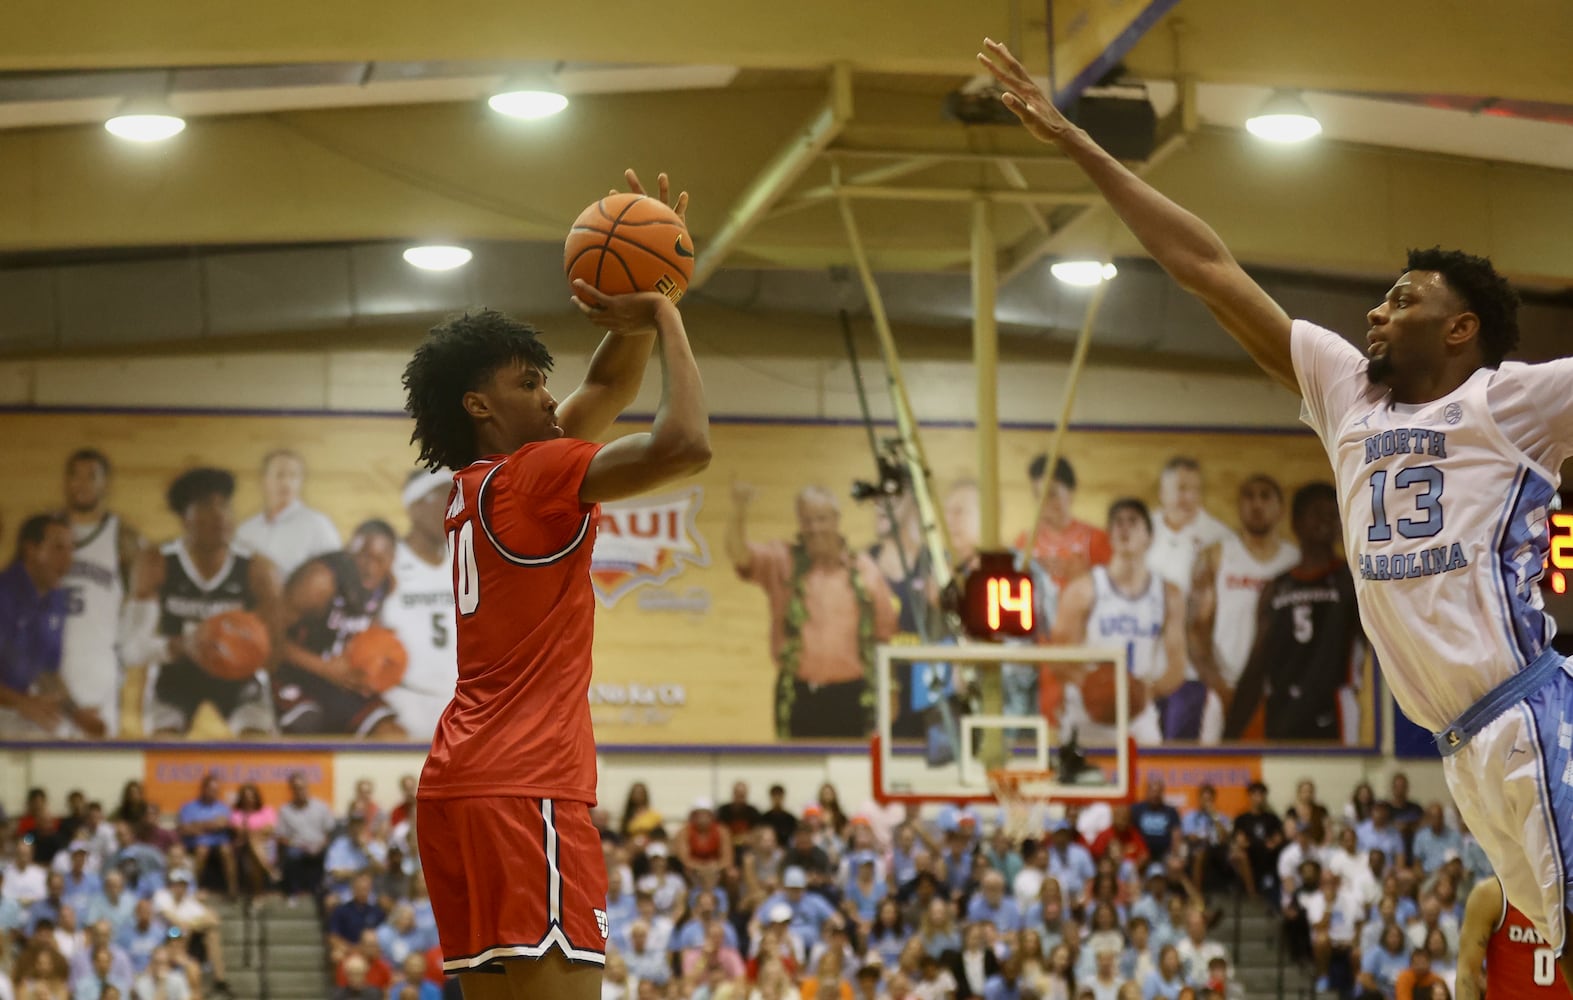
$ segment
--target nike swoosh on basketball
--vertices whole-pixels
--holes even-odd
[[[681,235],[675,238],[675,251],[678,256],[686,258],[694,258],[693,252],[685,247]]]

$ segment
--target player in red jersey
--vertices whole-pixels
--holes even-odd
[[[558,405],[546,384],[553,359],[530,327],[491,311],[454,318],[431,331],[403,374],[421,462],[456,469],[445,525],[454,566],[459,677],[454,698],[442,715],[418,790],[418,840],[447,972],[459,975],[466,1000],[598,999],[607,933],[605,864],[589,810],[596,803],[596,756],[588,699],[595,600],[589,570],[600,504],[639,493],[702,470],[709,462],[708,418],[699,375],[677,307],[657,292],[607,297],[578,281],[576,304],[607,335],[592,359],[584,382]],[[635,396],[653,343],[659,343],[664,388],[651,431],[594,444]],[[670,187],[662,174],[658,193],[665,202]],[[673,206],[683,216],[686,193]],[[631,170],[629,187],[643,193]]]
[[[1459,936],[1459,953],[1456,1000],[1479,1000],[1486,996],[1492,1000],[1558,996],[1566,996],[1566,989],[1559,978],[1556,951],[1540,937],[1529,918],[1508,903],[1501,883],[1494,877],[1477,882],[1467,900],[1464,920]]]

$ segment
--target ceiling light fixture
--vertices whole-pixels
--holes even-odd
[[[462,267],[472,259],[473,255],[469,249],[453,245],[420,245],[407,248],[403,253],[403,259],[412,266],[422,270],[438,272],[449,271]]]
[[[1281,143],[1295,143],[1305,141],[1321,133],[1322,127],[1308,106],[1298,94],[1290,91],[1278,91],[1271,96],[1257,113],[1246,121],[1246,129],[1261,139]]]
[[[488,100],[488,105],[493,111],[510,117],[528,120],[545,118],[559,113],[567,107],[569,102],[566,96],[553,90],[541,89],[514,89],[494,94]]]
[[[1114,264],[1093,260],[1056,261],[1050,268],[1051,274],[1061,282],[1078,287],[1091,287],[1114,278],[1118,272]]]
[[[133,99],[125,102],[117,114],[105,121],[104,126],[112,135],[130,141],[148,143],[166,140],[182,132],[186,126],[185,120],[174,112],[163,99]]]

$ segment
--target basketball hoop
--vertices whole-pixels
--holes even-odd
[[[1042,840],[1047,829],[1048,810],[1051,803],[1050,790],[1057,786],[1057,772],[1052,770],[998,768],[987,771],[989,789],[1000,806],[1000,826],[1013,842],[1028,839]]]

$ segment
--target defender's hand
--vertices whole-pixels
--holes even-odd
[[[1004,90],[1002,101],[1018,118],[1033,136],[1045,142],[1057,142],[1077,128],[1060,112],[1032,79],[1026,70],[1004,44],[985,38],[985,51],[978,53],[978,59]]]

